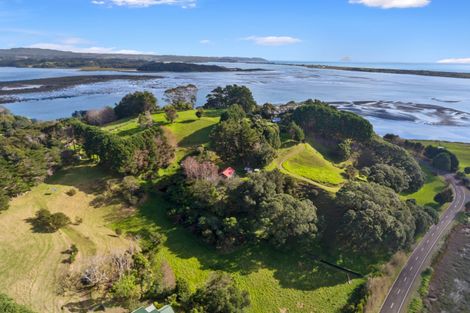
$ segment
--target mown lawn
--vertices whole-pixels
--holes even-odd
[[[135,231],[142,228],[156,229],[166,235],[167,239],[160,250],[155,256],[157,261],[166,260],[172,267],[176,275],[188,279],[193,290],[204,283],[212,271],[224,271],[232,275],[240,287],[250,293],[252,304],[249,311],[254,313],[277,312],[321,312],[328,313],[337,312],[343,306],[354,289],[365,280],[353,279],[349,285],[346,274],[317,263],[311,260],[301,259],[293,252],[289,253],[277,251],[271,247],[262,245],[253,245],[245,247],[231,253],[221,253],[201,242],[193,234],[181,227],[174,225],[166,216],[166,209],[170,206],[159,196],[155,194],[145,205],[140,208],[139,213],[113,225],[127,231]]]
[[[189,110],[178,112],[178,118],[172,123],[168,123],[165,118],[165,114],[161,112],[152,115],[154,121],[160,124],[166,129],[170,130],[179,146],[184,147],[205,144],[208,142],[210,132],[213,126],[219,122],[221,111],[219,110],[204,110],[204,116],[199,119],[195,116],[196,110]],[[128,136],[140,131],[140,129],[136,118],[132,119],[122,120],[105,126],[104,129],[122,136]]]
[[[295,153],[291,155],[282,163],[282,167],[289,172],[323,184],[334,185],[341,184],[344,180],[341,174],[342,170],[325,159],[321,154],[308,144],[300,144]]]
[[[423,171],[426,175],[426,179],[424,185],[420,190],[416,192],[411,194],[406,194],[402,196],[406,199],[416,199],[417,203],[421,205],[425,205],[430,206],[437,208],[440,206],[438,203],[433,200],[435,195],[441,191],[446,187],[446,183],[444,179],[440,176],[433,174],[430,168],[426,166],[422,166]]]

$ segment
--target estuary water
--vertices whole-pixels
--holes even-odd
[[[206,95],[215,87],[230,84],[245,85],[251,89],[258,103],[270,102],[274,104],[282,104],[292,100],[301,101],[311,98],[326,101],[340,108],[358,113],[370,120],[379,134],[394,133],[406,138],[419,139],[432,139],[453,141],[470,142],[470,79],[462,79],[392,74],[355,72],[320,69],[310,69],[305,67],[273,64],[224,64],[227,67],[262,68],[267,71],[212,73],[157,73],[164,78],[141,81],[114,81],[76,86],[53,92],[20,94],[12,96],[19,102],[3,104],[14,113],[41,120],[48,120],[70,116],[73,111],[92,109],[115,104],[127,93],[139,90],[147,90],[156,94],[162,104],[163,91],[168,88],[190,83],[197,85],[199,89],[198,105],[204,104]],[[7,81],[79,75],[105,75],[120,74],[115,72],[87,72],[69,69],[36,69],[0,68],[0,81]],[[470,72],[470,66],[409,64],[390,66],[384,64],[372,67],[437,70],[463,72]],[[345,64],[341,65],[362,66],[361,64]]]

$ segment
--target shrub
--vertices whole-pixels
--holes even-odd
[[[467,174],[470,174],[470,167],[465,167],[464,171],[466,175]]]
[[[0,293],[0,312],[5,313],[34,313],[34,312],[25,306],[17,304],[10,298],[6,295],[2,293]]]
[[[435,196],[434,199],[437,202],[442,205],[446,203],[452,202],[454,200],[454,196],[453,191],[450,187],[448,187],[442,191]]]
[[[164,108],[165,118],[169,123],[173,123],[178,117],[177,111],[174,106],[169,105]]]
[[[77,191],[75,190],[77,189],[72,189],[74,188],[70,189],[66,192],[67,195],[72,197],[73,196],[75,195]]]
[[[69,259],[69,263],[72,264],[75,260],[78,253],[78,249],[76,245],[74,244],[72,244],[69,250],[70,254]]]
[[[75,216],[75,225],[80,225],[83,221],[83,219],[82,218],[77,216],[76,218]]]
[[[141,297],[140,289],[136,281],[135,275],[127,274],[122,276],[118,281],[114,283],[111,289],[111,294],[114,299],[122,305],[128,309],[132,309],[137,306],[140,295]]]
[[[300,126],[298,125],[293,121],[289,124],[288,132],[292,140],[299,142],[301,142],[305,140],[305,136],[304,132]]]
[[[198,119],[199,117],[199,119],[203,117],[204,113],[204,112],[203,108],[198,108],[195,114]]]
[[[205,286],[197,290],[192,296],[190,300],[190,306],[198,312],[225,313],[240,313],[245,312],[245,310],[250,304],[248,292],[239,290],[236,286],[233,280],[229,275],[221,273],[214,273],[209,279]]]
[[[41,209],[35,213],[36,215],[33,221],[33,223],[37,230],[42,231],[50,232],[54,232],[67,225],[71,223],[70,218],[65,215],[64,213],[60,212],[52,214],[49,210],[45,209]]]
[[[185,303],[189,300],[191,296],[191,292],[189,284],[187,280],[183,278],[177,278],[176,283],[176,288],[175,293],[176,291],[178,301],[179,301],[184,304]]]

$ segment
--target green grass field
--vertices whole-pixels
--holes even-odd
[[[169,205],[158,196],[153,196],[148,203],[141,208],[138,214],[115,224],[115,226],[127,231],[133,231],[143,228],[157,229],[167,236],[167,240],[155,257],[159,260],[167,260],[172,267],[176,275],[188,279],[193,290],[202,285],[212,271],[223,271],[233,275],[239,287],[250,292],[252,304],[248,312],[256,313],[275,312],[322,312],[326,313],[337,312],[346,303],[349,296],[355,288],[365,280],[355,278],[349,285],[346,274],[312,261],[301,260],[293,253],[278,252],[271,247],[262,245],[244,247],[235,252],[223,254],[200,242],[193,234],[181,227],[175,225],[167,219],[165,212]]]
[[[460,169],[464,169],[466,167],[470,167],[470,144],[462,143],[458,143],[439,141],[419,141],[425,145],[427,145],[431,144],[435,146],[440,146],[444,147],[455,154],[458,158],[460,162]]]
[[[129,247],[130,242],[122,238],[115,237],[111,228],[107,227],[119,214],[117,206],[110,206],[95,208],[88,204],[97,196],[91,192],[96,183],[96,178],[105,176],[102,172],[95,168],[87,167],[79,167],[74,169],[58,173],[53,179],[34,188],[29,192],[12,200],[10,209],[0,214],[0,290],[5,292],[19,303],[29,306],[37,312],[64,312],[60,307],[66,303],[82,301],[81,295],[58,296],[56,292],[58,283],[62,275],[69,266],[76,269],[89,257],[114,251],[123,251]],[[63,212],[73,220],[77,217],[81,217],[84,221],[79,225],[71,225],[55,233],[35,233],[27,219],[34,217],[35,212],[41,208],[46,208],[53,212]],[[68,257],[63,252],[69,248],[71,244],[76,244],[79,250],[77,259],[71,266],[62,262]],[[73,187],[78,192],[72,197],[65,194]]]
[[[421,205],[426,205],[438,208],[439,204],[433,200],[435,195],[446,187],[446,183],[442,177],[434,175],[429,167],[423,166],[422,168],[426,176],[425,184],[420,190],[416,192],[411,194],[407,194],[403,196],[406,199],[416,199],[417,203]]]
[[[341,174],[342,170],[325,159],[321,154],[308,144],[300,144],[292,149],[290,154],[286,156],[286,157],[282,163],[282,167],[287,171],[295,175],[303,177],[322,184],[331,185],[340,185],[344,180]]]
[[[213,110],[205,110],[202,118],[198,119],[195,114],[196,110],[190,110],[178,112],[178,118],[172,123],[168,123],[165,119],[164,113],[157,113],[152,115],[154,121],[162,125],[166,129],[170,130],[176,142],[181,147],[185,147],[197,145],[206,144],[208,141],[209,134],[213,126],[219,122],[221,111]],[[141,131],[137,122],[137,118],[134,118],[109,124],[102,129],[104,129],[122,136],[133,135],[131,134]]]

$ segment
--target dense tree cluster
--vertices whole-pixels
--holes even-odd
[[[170,163],[174,156],[174,147],[169,144],[162,130],[159,126],[153,126],[129,137],[123,138],[105,131],[99,128],[74,121],[72,123],[74,131],[74,135],[78,138],[88,156],[93,157],[97,156],[101,165],[109,169],[118,173],[125,174],[138,175],[142,174],[151,177],[157,175],[158,169],[167,167]]]
[[[358,163],[359,168],[369,167],[373,167],[372,171],[373,174],[370,180],[392,188],[397,191],[401,191],[414,192],[420,189],[423,185],[425,180],[425,176],[417,161],[404,149],[398,146],[374,137],[364,148],[359,158]],[[399,174],[403,176],[403,179],[398,178]]]
[[[403,169],[392,166],[385,164],[375,164],[370,169],[370,173],[368,177],[368,180],[393,189],[395,192],[399,193],[409,188],[409,177]]]
[[[425,147],[422,143],[405,139],[403,139],[397,135],[393,134],[386,134],[383,138],[387,141],[394,144],[402,147],[419,155],[421,155],[424,151]]]
[[[153,94],[149,92],[145,91],[143,92],[137,92],[127,95],[115,106],[114,111],[118,118],[131,117],[136,116],[147,111],[154,112],[158,108],[157,104],[157,100]]]
[[[340,140],[347,139],[352,139],[363,142],[371,139],[373,132],[373,127],[367,120],[356,114],[349,112],[339,110],[323,102],[308,100],[305,104],[297,108],[293,113],[292,118],[307,134],[311,133],[328,138]]]
[[[275,148],[280,147],[279,130],[278,125],[270,124],[263,120],[256,120],[244,119],[240,120],[233,118],[221,122],[214,127],[211,133],[211,146],[218,155],[226,162],[232,164],[232,166],[239,165],[254,167],[263,167],[274,159],[276,153]]]
[[[392,253],[398,250],[410,247],[417,235],[428,229],[430,225],[436,222],[439,214],[432,208],[418,206],[414,200],[403,202],[397,194],[388,188],[374,183],[352,182],[346,185],[338,192],[336,197],[337,205],[343,208],[344,212],[338,232],[340,240],[346,249],[363,254],[371,254]]]
[[[179,183],[173,184],[168,194],[173,202],[179,204],[178,208],[170,210],[169,214],[178,222],[192,229],[210,243],[222,249],[227,249],[245,242],[260,239],[266,240],[277,246],[282,246],[298,242],[304,242],[311,243],[317,233],[317,220],[316,209],[313,203],[298,196],[298,187],[293,179],[276,171],[251,174],[246,181],[234,179],[229,180],[213,179],[213,171],[197,171],[201,174],[195,175],[193,171],[188,171],[185,164],[186,178],[182,181],[178,179]],[[206,169],[210,167],[201,163],[199,167]]]
[[[236,85],[228,85],[224,88],[218,87],[211,92],[207,97],[207,101],[204,107],[211,109],[224,109],[236,104],[240,105],[246,113],[250,113],[255,110],[257,105],[254,99],[250,89],[244,86],[240,86],[235,84]]]
[[[28,191],[31,187],[42,181],[61,165],[61,153],[63,145],[60,139],[64,137],[65,131],[64,127],[59,123],[54,122],[42,123],[34,122],[26,118],[12,115],[7,110],[0,108],[0,211],[8,208],[8,202],[9,198]]]
[[[456,155],[445,148],[432,146],[433,145],[429,145],[424,149],[424,154],[427,158],[431,160],[433,167],[448,172],[456,172],[459,168],[459,161]]]

